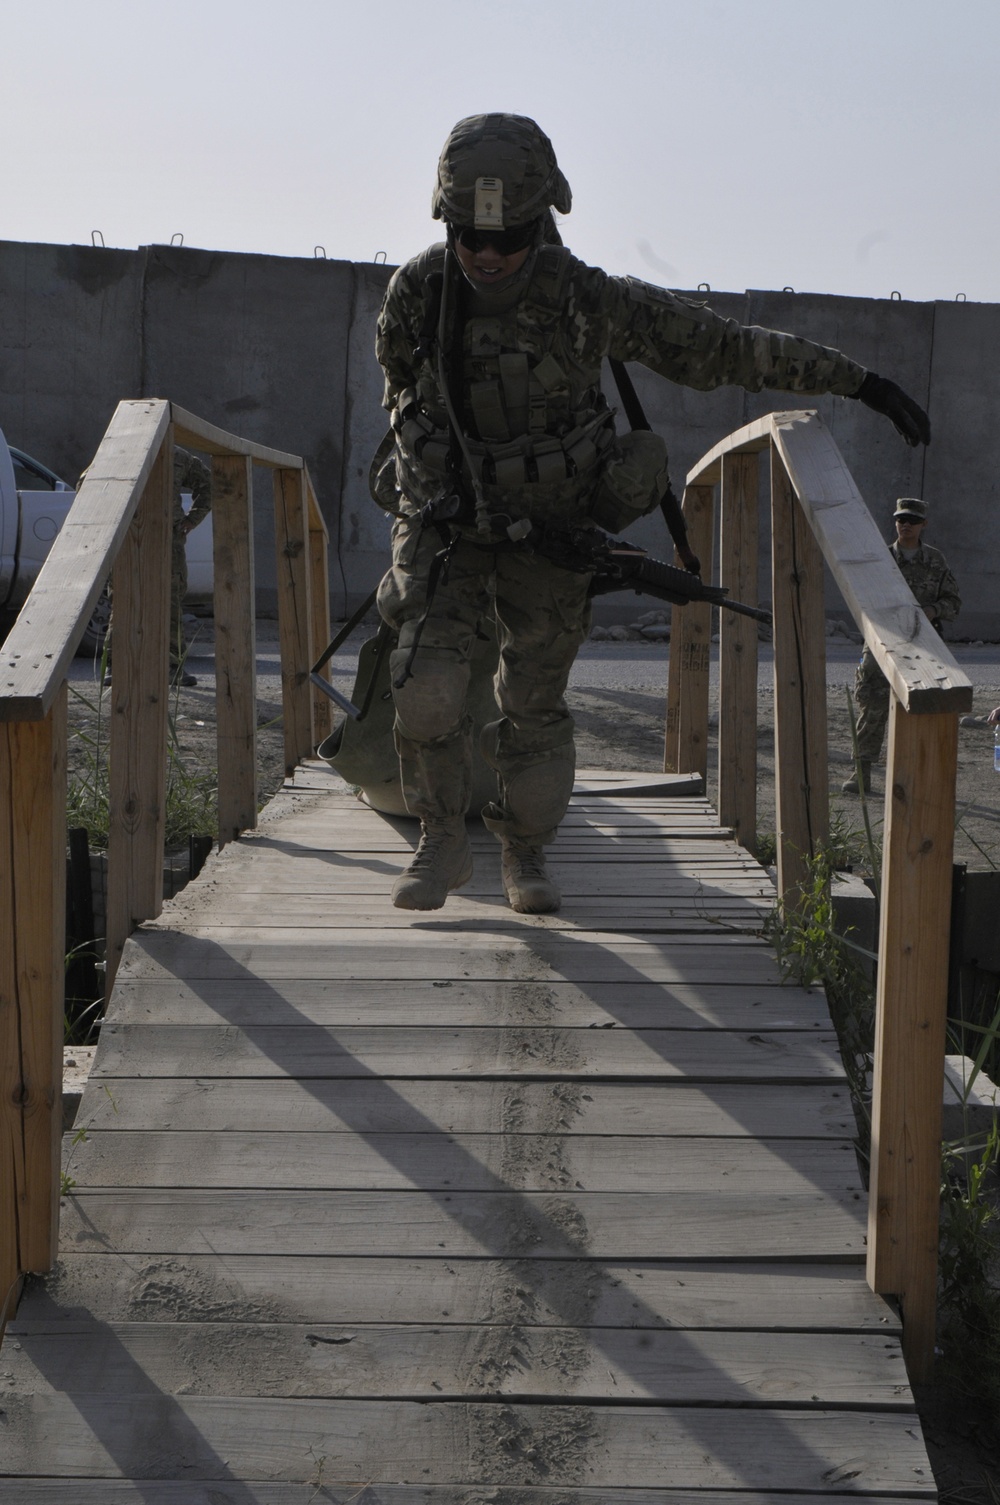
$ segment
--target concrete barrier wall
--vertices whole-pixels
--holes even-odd
[[[0,242],[0,424],[10,439],[72,480],[90,459],[118,399],[139,396],[167,396],[226,429],[306,456],[331,532],[333,609],[337,615],[359,603],[381,574],[388,554],[389,523],[367,496],[367,466],[386,424],[373,341],[375,320],[390,267],[155,246],[132,251]],[[944,550],[960,581],[964,609],[952,636],[1000,638],[996,557],[1000,528],[997,512],[1000,460],[994,351],[1000,338],[1000,306],[906,302],[758,291],[704,295],[714,310],[741,321],[792,330],[839,348],[900,384],[929,407],[935,434],[930,450],[909,450],[888,423],[851,400],[825,397],[818,400],[726,388],[707,394],[672,385],[636,366],[632,372],[651,421],[669,442],[676,488],[693,462],[723,435],[767,410],[816,405],[830,427],[876,519],[887,527],[897,495],[924,495],[932,507],[928,539]],[[263,475],[257,490],[257,599],[262,612],[274,607],[273,524],[269,481]],[[630,535],[662,557],[669,547],[659,517],[640,523]],[[603,597],[602,609],[634,614],[653,603]],[[762,530],[762,569],[768,545],[766,525]],[[828,607],[841,605],[831,582]]]

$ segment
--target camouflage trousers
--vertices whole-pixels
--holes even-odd
[[[445,546],[437,529],[405,517],[394,524],[392,565],[379,586],[378,604],[381,615],[400,635],[391,659],[397,747],[404,798],[409,812],[423,819],[463,816],[470,803],[472,774],[472,724],[466,708],[472,653],[480,625],[491,611],[495,613],[500,656],[493,686],[500,717],[482,730],[482,754],[499,775],[500,804],[485,806],[482,819],[494,832],[540,843],[551,841],[568,805],[575,772],[573,723],[564,698],[570,670],[590,627],[589,576],[565,570],[525,549],[481,547],[462,535],[452,548],[428,600],[435,558]],[[416,635],[420,634],[409,677],[399,687]]]
[[[172,539],[170,598],[170,663],[175,668],[183,660],[186,649],[183,626],[183,604],[187,591],[188,577],[184,531],[175,528]]]
[[[858,708],[857,732],[859,757],[870,762],[877,761],[881,753],[890,709],[890,685],[869,650],[865,648],[856,672],[854,693]]]

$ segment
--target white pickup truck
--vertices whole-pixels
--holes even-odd
[[[40,462],[7,443],[0,430],[0,640],[25,602],[52,544],[62,526],[75,497],[75,488]],[[188,536],[189,600],[212,600],[212,536],[210,515]],[[110,596],[104,591],[81,642],[80,651],[92,655],[100,651],[110,614]]]

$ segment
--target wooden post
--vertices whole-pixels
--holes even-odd
[[[246,456],[215,456],[212,465],[213,525],[219,848],[256,825],[257,807],[256,668],[252,485],[252,461]]]
[[[709,603],[692,603],[672,610],[664,757],[664,772],[698,772],[704,780],[707,772],[708,702],[712,609]],[[691,548],[701,561],[703,578],[712,579],[714,489],[711,485],[686,486],[682,503]]]
[[[36,722],[0,722],[0,1330],[13,1311],[21,1272],[50,1270],[57,1251],[62,1115],[62,1062],[65,936],[66,852],[66,688],[64,684],[46,718]]]
[[[309,536],[309,564],[311,580],[311,638],[308,663],[314,663],[331,639],[328,551],[329,539],[309,473],[304,470],[308,516]],[[312,692],[313,734],[316,746],[329,735],[333,725],[333,704],[327,695],[313,685]],[[326,665],[319,673],[329,682],[331,669]]]
[[[173,494],[173,427],[169,427],[115,563],[113,574],[112,676],[110,755],[110,810],[106,936],[106,997],[110,994],[126,938],[138,924],[159,914],[162,904],[162,879],[165,821],[166,765],[169,683],[169,605]]]
[[[874,1290],[899,1296],[904,1318],[903,1343],[910,1379],[917,1382],[930,1379],[933,1364],[938,1258],[942,1111],[957,752],[957,713],[908,714],[894,695],[890,709],[879,952],[869,1205],[868,1280]]]
[[[771,445],[772,557],[774,636],[775,766],[778,891],[784,905],[795,905],[808,876],[808,861],[829,840],[823,556],[800,506],[775,444]]]
[[[315,746],[312,718],[312,687],[309,680],[311,606],[308,529],[302,469],[275,469],[274,477],[277,585],[286,773],[290,774],[302,757],[311,755]]]
[[[724,610],[720,610],[720,650],[718,763],[718,811],[721,825],[732,827],[737,841],[752,852],[756,849],[757,716],[758,632],[755,620]],[[758,600],[758,460],[756,454],[726,454],[722,460],[720,546],[720,579],[734,599],[755,606]]]

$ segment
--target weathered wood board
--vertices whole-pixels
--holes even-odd
[[[551,854],[567,898],[560,916],[515,916],[501,903],[496,842],[475,831],[476,879],[436,914],[393,911],[387,891],[416,841],[414,822],[383,819],[358,803],[322,765],[310,764],[263,813],[259,831],[213,856],[199,880],[129,941],[74,1135],[67,1138],[60,1266],[24,1299],[0,1355],[6,1424],[0,1429],[0,1498],[49,1505],[415,1505],[806,1505],[821,1497],[928,1505],[936,1495],[901,1357],[899,1316],[864,1284],[866,1206],[844,1073],[822,991],[787,985],[759,930],[772,886],[697,794],[639,796],[623,777],[589,775]]]

